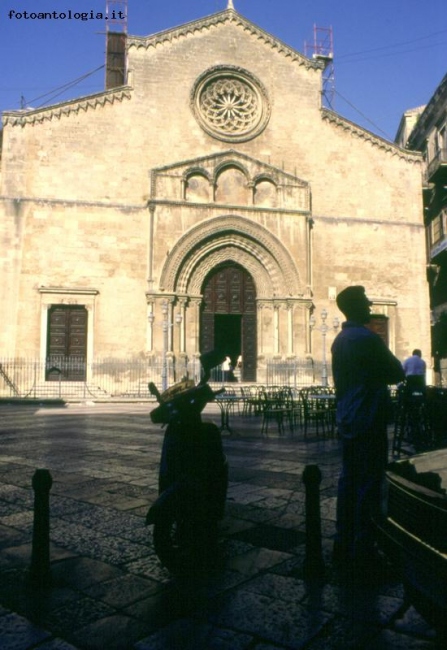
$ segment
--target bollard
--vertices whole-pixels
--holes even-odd
[[[32,486],[34,490],[34,517],[32,547],[31,565],[29,575],[29,579],[31,584],[36,587],[45,587],[50,585],[51,581],[49,544],[50,540],[49,535],[50,526],[49,513],[49,494],[52,484],[52,478],[50,472],[45,469],[37,469],[32,480]]]
[[[319,491],[322,475],[318,465],[307,465],[303,472],[302,477],[306,490],[305,505],[306,527],[306,552],[303,567],[303,572],[306,579],[317,581],[321,581],[325,573],[325,568],[322,551],[321,523]]]

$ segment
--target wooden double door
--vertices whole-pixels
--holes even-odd
[[[257,333],[256,302],[256,293],[255,286],[252,276],[243,268],[235,264],[228,263],[220,265],[207,276],[202,289],[203,299],[200,328],[200,337],[201,353],[206,352],[217,348],[230,357],[234,365],[241,356],[241,381],[256,381]]]
[[[52,305],[48,313],[46,375],[47,381],[85,381],[86,375],[87,333],[88,321],[88,312],[84,306],[75,305]]]

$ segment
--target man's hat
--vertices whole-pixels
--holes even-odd
[[[366,297],[365,288],[359,285],[350,286],[341,291],[336,298],[336,303],[341,312],[345,314],[350,311],[357,306],[362,303],[372,304],[372,302]]]

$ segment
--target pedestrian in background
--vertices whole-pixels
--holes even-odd
[[[333,560],[367,578],[369,569],[373,570],[379,558],[375,548],[372,517],[380,512],[385,467],[388,460],[387,411],[389,399],[388,385],[396,384],[404,379],[404,373],[401,363],[390,351],[380,336],[364,326],[370,320],[370,303],[362,286],[350,286],[339,293],[336,302],[346,319],[332,346],[332,365],[337,401],[337,424],[343,447],[342,469],[338,486],[336,533]]]
[[[425,391],[426,383],[426,363],[422,358],[422,353],[420,349],[414,349],[411,356],[406,359],[403,364],[403,368],[405,373],[407,388],[410,393],[414,391]]]

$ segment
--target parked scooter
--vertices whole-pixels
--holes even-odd
[[[167,424],[162,450],[159,477],[159,497],[147,512],[146,525],[153,525],[153,540],[155,551],[161,562],[172,574],[192,575],[205,573],[216,566],[218,555],[218,522],[224,515],[228,478],[228,466],[223,450],[220,430],[215,424],[202,422],[201,413],[207,403],[213,401],[216,394],[208,384],[211,368],[221,362],[219,353],[213,352],[200,356],[204,372],[203,377],[197,386],[192,380],[182,381],[160,394],[154,384],[149,384],[149,391],[158,398],[159,405],[150,413],[153,423]]]

